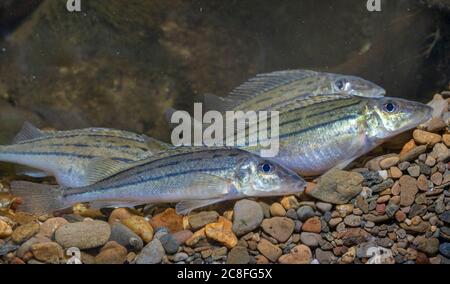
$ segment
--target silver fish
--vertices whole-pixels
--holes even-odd
[[[149,137],[125,131],[105,128],[91,128],[63,131],[43,131],[26,122],[22,129],[17,135],[12,145],[0,145],[0,161],[13,163],[33,168],[25,170],[25,174],[32,176],[39,177],[51,175],[55,177],[58,183],[64,186],[76,187],[90,184],[85,179],[87,166],[92,159],[100,157],[126,162],[133,162],[160,151],[160,147],[163,143]]]
[[[295,173],[274,162],[268,161],[258,156],[242,150],[229,148],[195,148],[183,147],[169,150],[137,162],[132,166],[110,160],[98,160],[93,162],[89,168],[91,180],[98,182],[89,186],[77,188],[53,188],[48,185],[20,181],[11,183],[11,192],[23,198],[22,210],[33,213],[47,213],[59,209],[68,207],[77,203],[90,202],[92,207],[133,206],[149,203],[178,202],[176,209],[179,214],[186,214],[194,209],[226,200],[231,200],[246,197],[276,196],[303,192],[306,182]],[[104,173],[108,173],[109,177],[99,180],[103,177]]]
[[[358,157],[368,152],[393,136],[412,128],[430,119],[431,113],[430,107],[420,103],[397,98],[384,97],[384,89],[370,82],[358,77],[301,70],[291,70],[259,75],[237,88],[226,98],[207,96],[205,102],[209,109],[239,111],[279,111],[279,153],[273,160],[305,176],[319,175],[334,167],[342,168]],[[253,141],[249,141],[251,127],[247,124],[246,133],[246,145],[239,148],[260,154],[261,146],[250,146]]]

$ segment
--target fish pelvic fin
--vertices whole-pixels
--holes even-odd
[[[23,211],[38,215],[47,214],[66,207],[63,201],[63,194],[64,190],[61,189],[60,186],[55,185],[41,184],[23,181],[13,181],[10,185],[11,192],[16,196],[20,197],[23,201],[19,208]]]
[[[24,141],[33,139],[41,137],[45,135],[43,131],[36,127],[34,125],[27,121],[25,121],[21,129],[18,133],[14,138],[12,142],[14,144]]]

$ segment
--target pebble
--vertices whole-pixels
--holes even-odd
[[[286,217],[287,217],[293,220],[297,220],[298,218],[296,210],[292,209],[288,209],[286,213]]]
[[[12,235],[13,231],[10,225],[4,221],[2,220],[0,220],[0,239],[4,239],[10,237]]]
[[[52,238],[54,233],[59,227],[68,223],[70,223],[65,219],[60,217],[56,217],[54,218],[50,218],[41,224],[39,234],[40,234],[49,238]]]
[[[275,202],[270,206],[270,210],[271,216],[278,217],[284,217],[286,214],[287,213],[284,207],[279,203]]]
[[[164,249],[167,254],[173,254],[177,253],[180,246],[180,243],[176,240],[172,234],[168,233],[160,237],[159,239]]]
[[[228,257],[226,263],[229,264],[248,264],[250,261],[250,256],[248,252],[247,248],[241,246],[237,246],[230,250],[229,254],[228,252]]]
[[[359,227],[361,225],[361,221],[362,221],[360,216],[350,215],[349,215],[344,218],[344,222],[347,226],[352,227]]]
[[[321,202],[317,202],[316,205],[317,209],[321,211],[323,213],[328,212],[332,210],[332,207],[333,205],[329,203]],[[310,217],[312,217],[311,215]]]
[[[219,217],[218,222],[209,224],[205,226],[205,235],[209,238],[214,240],[224,245],[230,249],[237,245],[238,240],[232,230],[233,225],[230,221],[223,217]]]
[[[315,216],[315,213],[313,208],[309,206],[302,206],[297,209],[297,216],[299,220],[303,222],[304,221],[311,217]]]
[[[400,160],[398,156],[393,156],[384,159],[380,161],[380,167],[385,170],[390,168],[398,164],[399,160]]]
[[[438,162],[443,161],[445,161],[449,156],[449,151],[447,147],[444,144],[440,143],[439,143],[434,146],[432,151],[430,154],[430,156],[434,157]]]
[[[22,225],[15,229],[11,235],[11,238],[15,243],[20,244],[26,241],[39,232],[40,228],[39,222],[33,221],[26,224]]]
[[[322,264],[330,264],[335,262],[336,258],[332,252],[330,251],[325,251],[319,248],[317,248],[315,252],[315,256],[319,263]]]
[[[405,153],[401,153],[399,157],[401,162],[407,161],[409,162],[414,160],[420,155],[426,152],[427,148],[427,146],[425,145],[420,145],[422,146],[418,146]],[[399,168],[403,170],[402,167],[401,168],[399,163]]]
[[[283,264],[310,264],[312,260],[312,253],[309,247],[304,245],[298,245],[293,248],[289,254],[283,255],[279,258],[279,262]]]
[[[322,226],[320,218],[316,217],[311,217],[313,218],[310,218],[303,223],[302,230],[306,232],[319,233],[321,232],[322,228]]]
[[[427,238],[422,236],[418,236],[413,242],[413,243],[419,251],[423,252],[430,256],[433,256],[437,254],[439,250],[439,240],[436,238]]]
[[[257,250],[265,257],[269,260],[275,263],[282,254],[282,251],[278,246],[273,244],[269,241],[265,239],[261,239],[259,243],[257,245]]]
[[[184,229],[183,224],[183,217],[177,214],[176,213],[175,209],[171,208],[169,208],[165,210],[165,211],[154,216],[150,219],[150,223],[154,230],[156,230],[163,227],[163,228],[167,228],[171,233],[175,233]]]
[[[111,225],[111,230],[110,241],[114,241],[123,246],[127,248],[139,251],[142,249],[144,244],[143,241],[139,236],[126,226],[118,222],[116,222]]]
[[[401,170],[397,167],[391,167],[389,170],[390,177],[395,178],[393,179],[397,179],[400,178],[403,174]]]
[[[180,252],[176,254],[173,257],[173,261],[176,262],[185,261],[189,257],[187,253],[183,252]]]
[[[137,255],[135,260],[136,264],[154,264],[161,263],[162,260],[165,255],[165,252],[163,247],[159,239],[155,238],[144,247],[138,255]]]
[[[182,230],[184,231],[180,231],[173,234],[174,238],[179,242],[177,243],[183,244],[189,239],[193,236],[193,235],[192,231],[188,230]]]
[[[193,230],[197,230],[201,228],[210,223],[212,223],[216,222],[219,216],[218,212],[212,211],[204,211],[194,214],[188,216],[188,221],[190,226]]]
[[[109,241],[102,247],[99,253],[95,256],[94,261],[97,264],[124,264],[127,259],[127,249],[123,246],[114,241]]]
[[[450,134],[444,134],[443,136],[443,140],[444,144],[448,147],[450,147]]]
[[[115,208],[111,213],[108,219],[108,223],[112,224],[116,222],[120,222],[132,216],[134,216],[133,215],[128,208]]]
[[[263,220],[261,226],[264,231],[265,232],[280,242],[284,242],[287,241],[292,234],[293,233],[295,224],[294,221],[288,218],[284,217],[274,217],[272,218]],[[304,226],[303,224],[303,228],[304,230]]]
[[[141,216],[134,215],[130,217],[123,220],[121,222],[135,233],[146,243],[150,242],[153,238],[154,231],[152,227],[148,221],[143,217]]]
[[[434,145],[442,141],[442,137],[440,135],[433,133],[417,129],[415,131],[414,129],[413,136],[414,140],[419,144],[424,144],[433,146]]]
[[[52,242],[46,242],[42,243],[36,243],[32,245],[31,245],[30,249],[34,257],[38,260],[44,263],[57,264],[58,264],[62,261],[64,257],[64,253],[63,249],[58,243]]]
[[[293,209],[295,210],[299,207],[299,203],[296,197],[291,195],[292,196],[287,196],[282,198],[280,202],[282,206],[283,206],[285,210]]]
[[[414,166],[410,166],[407,170],[410,176],[414,177],[418,177],[420,174],[420,167],[417,165],[412,165]]]
[[[354,172],[350,172],[339,170],[333,169],[324,174],[321,178],[316,188],[315,188],[309,192],[309,195],[324,202],[335,204],[344,204],[349,202],[353,198],[361,192],[362,188],[362,182],[364,181],[364,177],[360,173]]]
[[[108,241],[111,234],[111,229],[108,223],[101,221],[96,220],[94,221],[86,221],[74,223],[70,223],[60,226],[55,232],[55,241],[65,248],[76,247],[82,250],[87,249],[98,247],[104,245]]]
[[[235,203],[234,208],[234,214],[232,228],[233,232],[238,236],[241,236],[249,232],[250,232],[259,227],[263,220],[264,216],[263,210],[260,204],[254,201],[243,199],[245,200],[240,200]]]
[[[443,178],[443,177],[442,173],[439,172],[435,172],[437,173],[432,174],[430,178],[431,182],[433,182],[433,184],[438,186],[442,184]]]
[[[448,243],[444,243],[440,244],[439,248],[439,252],[444,256],[448,258],[450,258],[450,243],[446,242]]]
[[[403,206],[409,206],[413,204],[414,203],[415,195],[417,194],[418,190],[417,186],[416,181],[415,179],[409,176],[402,176],[399,181],[400,183],[401,189],[400,198],[400,205]]]
[[[310,247],[315,247],[319,246],[319,243],[322,238],[320,234],[313,233],[307,232],[302,232],[300,235],[300,239],[302,243]]]

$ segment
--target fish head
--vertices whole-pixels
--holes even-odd
[[[386,139],[418,126],[419,125],[431,119],[432,109],[430,106],[417,102],[398,98],[386,97],[382,97],[384,98],[372,99],[371,98],[366,112],[371,113],[371,118],[367,119],[372,138],[380,139]]]
[[[326,91],[330,93],[337,93],[357,96],[374,98],[377,97],[383,97],[386,93],[384,89],[374,83],[359,77],[355,76],[326,73],[327,82],[326,87]]]
[[[307,184],[299,175],[275,162],[257,157],[247,159],[239,165],[234,179],[239,183],[236,187],[240,189],[243,194],[247,196],[256,196],[260,197],[267,196],[275,196],[292,194],[302,192]]]

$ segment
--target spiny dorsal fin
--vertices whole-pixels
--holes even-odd
[[[121,161],[98,157],[91,160],[87,167],[85,171],[84,182],[87,186],[98,182],[108,177],[123,171],[127,169],[132,167],[135,163],[128,163]]]
[[[12,142],[13,144],[22,142],[23,141],[29,140],[45,136],[45,133],[38,128],[33,125],[29,122],[25,121],[21,129],[15,137]]]
[[[212,95],[205,95],[205,106],[209,109],[214,109],[222,112],[227,110],[231,110],[236,106],[262,93],[265,93],[284,85],[313,76],[318,74],[318,72],[307,70],[287,70],[283,71],[278,71],[269,73],[259,74],[249,80],[236,88],[226,97],[224,98]]]

